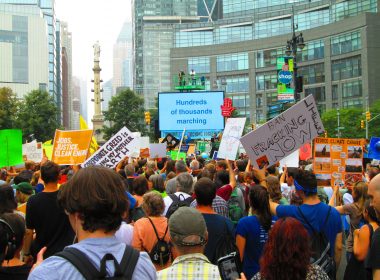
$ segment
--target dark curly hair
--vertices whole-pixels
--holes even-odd
[[[282,218],[276,222],[270,232],[268,240],[264,247],[263,254],[260,260],[260,275],[267,280],[302,280],[306,279],[311,253],[309,243],[309,236],[307,231],[299,221],[293,218]]]
[[[81,169],[65,184],[61,186],[58,196],[58,202],[69,214],[78,213],[79,217],[82,222],[83,230],[91,232],[101,229],[107,232],[114,231],[118,229],[127,210],[129,205],[122,179],[116,172],[106,168],[93,166]]]

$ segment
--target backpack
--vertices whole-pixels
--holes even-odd
[[[239,202],[239,198],[237,192],[237,188],[235,187],[232,192],[229,200],[228,201],[228,208],[229,216],[232,222],[236,225],[238,222],[244,215],[243,211],[240,206]]]
[[[213,259],[210,259],[210,262],[216,265],[217,265],[217,261],[221,258],[231,254],[235,252],[239,255],[239,251],[236,245],[235,239],[230,233],[228,230],[227,224],[224,220],[224,234],[220,236],[217,242],[215,254]]]
[[[312,255],[310,263],[313,265],[317,265],[321,267],[324,272],[331,278],[329,279],[335,279],[336,270],[335,269],[335,262],[333,258],[330,253],[330,244],[329,240],[323,231],[326,225],[330,215],[331,210],[331,206],[329,206],[329,209],[323,225],[320,232],[318,232],[313,228],[304,215],[299,207],[297,207],[298,210],[303,219],[310,228],[312,229],[313,233],[311,237],[311,245]]]
[[[131,211],[131,220],[135,222],[140,219],[146,216],[145,212],[144,211],[141,206],[140,206],[133,208]]]
[[[185,199],[182,193],[178,197],[174,194],[169,194],[168,196],[173,200],[172,204],[170,205],[166,214],[166,218],[168,218],[169,220],[170,217],[178,208],[186,206],[189,207],[191,203],[194,199],[191,196]],[[182,196],[182,200],[181,198]]]
[[[120,265],[113,255],[109,253],[104,256],[100,262],[100,271],[94,266],[88,258],[85,253],[75,248],[71,247],[66,248],[62,251],[54,255],[63,258],[70,262],[82,275],[86,280],[105,279],[111,280],[115,279],[122,279],[129,280],[131,279],[140,255],[138,251],[127,245],[126,246]],[[113,261],[115,268],[115,272],[113,276],[107,276],[106,261]]]
[[[156,236],[157,237],[157,241],[150,252],[149,252],[144,248],[145,251],[147,251],[153,263],[157,264],[161,266],[165,265],[169,260],[171,256],[170,244],[164,240],[168,230],[168,225],[162,238],[159,238],[159,236],[155,227],[152,221],[149,217],[147,217],[153,228]]]

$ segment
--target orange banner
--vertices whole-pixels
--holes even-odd
[[[337,185],[341,187],[353,185],[354,183],[362,180],[363,164],[362,166],[363,158],[363,151],[364,139],[353,139],[331,138],[316,138],[314,141],[314,157],[313,170],[317,178],[318,186],[333,186]]]
[[[80,130],[68,131],[56,130],[53,147],[52,161],[58,164],[63,165],[75,165],[83,163],[86,160],[93,132],[92,130]]]

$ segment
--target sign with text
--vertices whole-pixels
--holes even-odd
[[[108,141],[89,158],[82,164],[82,167],[86,167],[95,165],[102,166],[110,168],[114,168],[123,158],[130,155],[131,151],[135,150],[137,144],[139,147],[139,138],[135,138],[132,133],[125,127],[124,127]]]
[[[292,57],[281,57],[277,58],[277,68],[278,82],[277,86],[278,98],[279,101],[293,101],[294,99],[294,88],[292,88],[294,72],[294,62]]]
[[[244,129],[245,121],[246,123],[246,118],[228,118],[227,121],[219,148],[218,153],[218,158],[222,159],[226,159],[235,160],[237,152],[239,147],[240,141],[239,141]]]
[[[38,143],[35,141],[31,141],[33,142],[27,143],[22,145],[22,153],[24,161],[28,160],[29,161],[33,161],[37,163],[41,162],[41,161],[43,157],[43,152],[42,143]]]
[[[341,187],[345,185],[352,185],[357,182],[362,180],[362,174],[363,168],[362,164],[363,158],[363,146],[365,143],[364,139],[353,139],[331,138],[316,138],[314,141],[314,155],[313,170],[316,175],[318,186],[333,186],[337,185]]]
[[[23,163],[22,154],[22,131],[18,129],[7,129],[3,130],[0,130],[0,141],[1,145],[0,152],[0,167],[8,167],[17,165]]]
[[[303,145],[310,142],[320,134],[324,133],[324,128],[313,96],[311,94],[281,114],[266,123],[259,128],[243,136],[240,140],[250,159],[254,167],[262,169],[265,165],[270,166],[298,149]]]
[[[70,131],[56,130],[53,146],[52,161],[58,164],[63,165],[75,165],[83,163],[86,160],[92,136],[93,132],[92,130],[74,130]]]

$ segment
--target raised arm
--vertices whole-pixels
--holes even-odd
[[[229,183],[231,186],[233,190],[236,186],[237,185],[234,171],[229,160],[227,158],[226,160],[227,166],[229,174],[229,179],[230,181]]]

